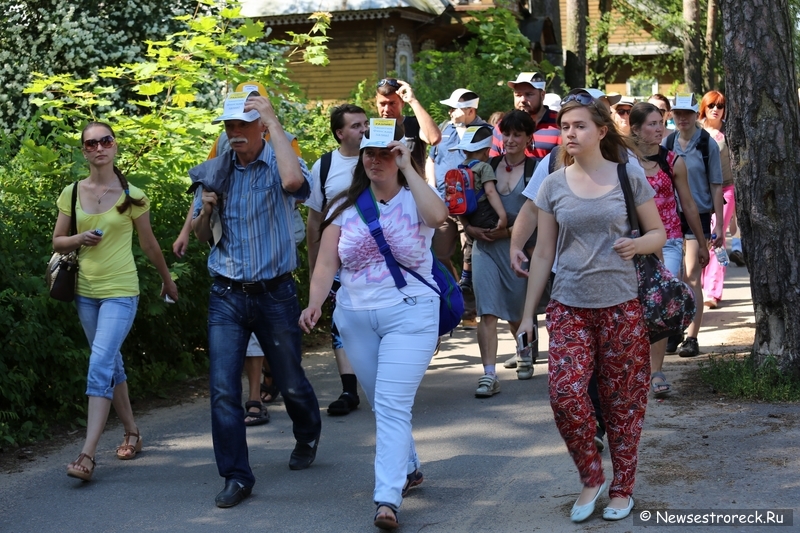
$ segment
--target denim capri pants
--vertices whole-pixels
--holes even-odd
[[[136,314],[139,297],[93,298],[76,295],[76,306],[79,318],[91,349],[87,381],[86,396],[105,397],[112,401],[115,386],[127,380],[124,368],[120,348],[130,330]]]

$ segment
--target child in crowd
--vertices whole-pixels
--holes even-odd
[[[502,229],[507,227],[507,215],[495,185],[497,179],[493,169],[487,162],[492,141],[492,129],[486,126],[479,126],[472,136],[467,132],[458,145],[449,150],[462,150],[465,156],[464,166],[471,168],[474,178],[474,189],[477,199],[477,208],[473,213],[460,217],[464,226],[470,225],[485,229]]]

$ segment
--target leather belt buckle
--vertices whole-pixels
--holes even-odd
[[[260,294],[264,292],[264,288],[262,282],[250,282],[248,283],[241,283],[241,287],[242,291],[246,294]]]

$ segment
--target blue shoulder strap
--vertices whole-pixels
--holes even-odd
[[[407,282],[400,271],[398,264],[392,254],[390,247],[385,239],[378,217],[378,213],[376,203],[372,195],[371,189],[368,186],[358,197],[356,203],[356,208],[363,221],[366,223],[372,236],[375,240],[381,253],[384,257],[390,272],[398,288],[406,287]]]
[[[400,267],[433,290],[436,294],[441,296],[441,291],[429,283],[419,274],[415,271],[397,262],[392,253],[390,247],[386,241],[378,217],[377,205],[375,201],[370,188],[369,187],[358,196],[356,203],[356,208],[361,218],[367,225],[373,238],[374,238],[382,255],[383,255],[388,267],[397,287],[400,288],[407,286],[407,282],[400,271]]]

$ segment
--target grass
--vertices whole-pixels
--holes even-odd
[[[772,402],[800,402],[800,379],[781,371],[777,363],[777,359],[772,356],[767,357],[761,367],[757,366],[755,358],[751,355],[743,357],[732,354],[712,357],[706,362],[700,364],[700,378],[715,388],[717,392],[731,397]]]

